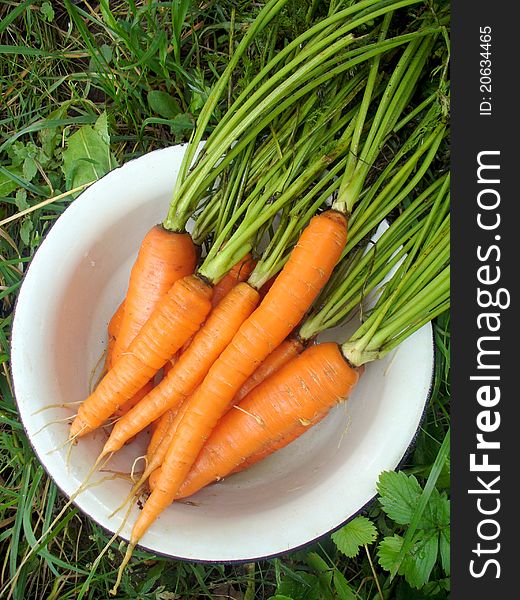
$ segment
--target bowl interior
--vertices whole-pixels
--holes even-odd
[[[183,151],[182,145],[150,153],[119,168],[85,191],[61,216],[36,253],[23,284],[16,309],[12,343],[12,368],[17,402],[27,434],[43,465],[66,495],[72,494],[86,477],[107,436],[103,430],[88,436],[71,449],[65,444],[69,425],[62,420],[75,413],[75,403],[85,399],[106,345],[107,322],[124,296],[129,272],[141,240],[150,227],[164,218]],[[433,356],[432,331],[428,324],[384,360],[369,365],[352,397],[330,413],[327,418],[291,445],[252,468],[198,492],[188,503],[177,502],[162,514],[142,540],[142,545],[157,552],[192,560],[219,561],[247,560],[282,553],[315,539],[333,529],[355,514],[375,495],[375,485],[380,472],[397,466],[415,436],[427,400],[432,376]],[[122,513],[109,517],[131,488],[128,476],[136,458],[145,454],[148,431],[124,448],[92,481],[104,481],[85,490],[75,499],[80,508],[104,527],[128,539],[137,510],[136,506],[125,524]],[[336,328],[323,338],[341,341],[346,338],[347,328]],[[136,472],[143,466],[136,462]]]

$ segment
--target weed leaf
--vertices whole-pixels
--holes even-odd
[[[398,524],[406,525],[411,522],[412,516],[422,491],[417,479],[413,476],[407,476],[403,471],[395,472],[388,471],[381,473],[377,486],[377,490],[380,495],[380,503],[385,513]]]
[[[441,531],[439,541],[439,549],[442,567],[446,575],[450,576],[450,530],[448,526]]]
[[[438,534],[434,532],[430,533],[419,530],[416,535],[409,553],[405,556],[398,569],[398,573],[404,576],[408,584],[413,587],[419,589],[427,583],[438,556],[439,538]],[[396,534],[393,536],[385,537],[379,545],[378,552],[379,564],[386,570],[392,572],[395,570],[403,542],[403,538]]]
[[[182,110],[177,101],[174,97],[167,93],[159,90],[152,90],[148,93],[147,97],[150,108],[153,112],[167,119],[172,119],[182,112]]]
[[[340,600],[356,600],[356,596],[354,592],[351,587],[342,573],[335,569],[333,578],[334,586],[337,595]]]
[[[332,538],[337,547],[342,553],[351,558],[357,555],[361,546],[373,542],[377,536],[377,530],[373,523],[367,518],[359,515],[339,530],[332,534]]]
[[[288,597],[294,600],[322,600],[319,578],[314,575],[302,571],[297,573],[298,579],[286,575],[282,580],[277,589],[277,596]]]
[[[5,173],[0,171],[0,197],[6,197],[13,191],[18,187],[18,183],[11,178]],[[17,170],[14,173],[14,170],[9,170],[9,172],[13,172],[14,175],[21,176],[21,170]],[[8,171],[6,168],[6,172]]]
[[[102,177],[117,165],[115,158],[110,151],[110,148],[106,115],[102,114],[94,126],[84,125],[68,139],[67,147],[63,154],[63,162],[62,169],[66,178],[68,190]]]

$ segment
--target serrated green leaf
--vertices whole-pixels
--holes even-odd
[[[450,579],[442,579],[441,580],[428,582],[421,590],[425,595],[428,599],[434,597],[436,600],[440,598],[447,598],[445,592],[450,590]]]
[[[361,546],[373,542],[377,536],[377,530],[373,523],[367,517],[359,516],[352,520],[339,530],[332,534],[332,539],[340,551],[348,557],[352,558],[357,555]]]
[[[277,595],[271,596],[266,600],[294,600],[294,599],[288,596],[283,595],[279,594],[275,594]]]
[[[102,177],[117,165],[115,158],[110,150],[106,117],[102,115],[93,127],[89,125],[84,125],[68,139],[66,149],[63,153],[63,160],[62,169],[66,178],[68,190]]]
[[[419,528],[428,529],[426,528],[434,529],[443,528],[450,525],[450,503],[445,494],[441,494],[436,488],[432,488],[430,496],[418,524]]]
[[[408,528],[405,534],[403,544],[397,562],[397,566],[394,570],[394,575],[400,563],[408,553],[411,553],[414,541],[420,535],[420,528],[430,529],[430,532],[434,532],[438,539],[438,523],[449,523],[449,509],[445,495],[441,497],[435,485],[444,463],[449,454],[450,444],[450,431],[448,430],[440,447],[426,483],[415,508]]]
[[[419,531],[414,539],[410,552],[406,554],[399,568],[398,573],[404,576],[409,585],[418,589],[425,585],[428,581],[432,570],[437,559],[438,551],[438,534],[434,533],[427,534],[423,531]],[[379,544],[378,551],[378,558],[380,566],[388,571],[393,572],[396,567],[399,555],[403,542],[403,538],[397,534],[391,537],[387,537]]]
[[[147,99],[151,110],[156,114],[168,119],[172,119],[181,113],[182,109],[175,98],[166,92],[158,90],[152,90],[148,92]]]
[[[438,552],[438,534],[425,535],[423,540],[421,534],[418,534],[418,538],[416,542],[412,547],[408,560],[403,561],[402,573],[405,577],[406,581],[413,587],[420,588],[428,582],[432,570],[437,560]]]
[[[399,552],[403,542],[403,538],[397,534],[385,537],[379,544],[377,553],[378,555],[378,562],[382,568],[390,572],[394,569]]]
[[[51,4],[46,1],[41,4],[40,10],[48,22],[53,22],[55,17],[55,13],[53,8]]]
[[[409,476],[402,472],[387,471],[380,474],[377,486],[377,490],[380,496],[379,501],[385,513],[398,524],[405,525],[409,524],[422,491],[421,487],[414,476]]]

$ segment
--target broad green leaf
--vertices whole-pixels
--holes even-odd
[[[298,580],[287,575],[282,578],[281,582],[276,591],[278,595],[288,596],[294,600],[322,600],[321,595],[319,578],[312,574],[301,571],[296,573],[298,577]]]
[[[16,193],[15,198],[15,204],[19,211],[22,211],[30,207],[27,201],[27,191],[23,189],[19,189]]]
[[[407,582],[413,587],[420,588],[428,582],[432,570],[437,560],[439,543],[438,542],[439,537],[437,533],[428,535],[427,533],[422,540],[420,533],[416,542],[413,546],[410,554],[407,560],[403,561],[402,572]]]
[[[152,90],[148,92],[147,98],[150,108],[153,112],[167,119],[172,119],[181,113],[183,111],[174,97],[167,93],[159,90]]]
[[[51,126],[42,128],[38,133],[38,138],[43,151],[48,157],[53,157],[56,147],[60,140],[60,134],[59,136],[58,126],[53,125]],[[67,104],[64,103],[59,107],[48,115],[48,117],[44,120],[51,123],[65,118],[67,114]]]
[[[19,187],[17,183],[6,174],[4,172],[0,172],[0,197],[6,197],[18,187]],[[8,171],[19,177],[23,174],[20,169],[5,169]]]
[[[94,125],[94,129],[99,135],[105,144],[110,145],[110,137],[108,127],[108,121],[106,112],[103,112],[96,121]]]
[[[68,139],[66,149],[63,153],[63,163],[62,167],[67,183],[67,189],[71,189],[80,185],[99,179],[111,170],[117,165],[115,158],[110,151],[106,116],[102,115],[94,126],[84,125]]]
[[[23,175],[27,181],[31,181],[34,177],[38,171],[35,159],[31,156],[27,156],[23,163]]]
[[[266,600],[294,600],[294,599],[288,596],[279,594],[277,594],[275,595],[270,597]]]
[[[385,513],[398,524],[405,525],[410,523],[415,508],[422,492],[421,487],[414,476],[409,476],[402,472],[387,471],[380,474],[377,486],[377,490],[380,496],[379,501]]]
[[[33,225],[32,221],[29,216],[24,218],[20,227],[20,237],[24,244],[28,246],[30,242],[31,233],[33,230]]]
[[[446,575],[450,575],[450,530],[448,526],[441,531],[439,539],[439,551],[441,559],[441,563],[444,571]]]
[[[353,590],[346,579],[341,572],[335,570],[333,577],[333,584],[339,600],[356,600],[356,596]]]
[[[180,136],[194,129],[194,124],[188,115],[183,113],[178,115],[173,119],[169,123],[172,133]]]
[[[358,516],[334,533],[331,536],[338,549],[348,557],[353,557],[357,555],[361,546],[373,542],[377,536],[377,530],[373,523],[367,518],[362,516]]]
[[[378,560],[381,567],[386,570],[391,572],[393,569],[401,547],[403,542],[403,538],[396,534],[394,535],[385,537],[380,543],[378,547]]]
[[[434,533],[428,534],[420,530],[416,536],[410,552],[406,554],[399,568],[398,573],[404,576],[409,585],[418,589],[425,585],[428,581],[432,570],[437,559],[438,551],[438,534]],[[378,552],[379,564],[386,570],[392,572],[395,568],[403,542],[403,538],[397,534],[393,536],[384,538],[379,545]]]

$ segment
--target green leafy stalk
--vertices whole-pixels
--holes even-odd
[[[212,91],[199,115],[195,129],[182,161],[180,171],[174,187],[174,199],[186,177],[189,168],[193,161],[200,142],[205,134],[208,123],[218,102],[225,91],[232,75],[242,57],[256,36],[261,32],[286,4],[287,0],[269,0],[252,24],[233,54],[225,70]]]
[[[381,358],[424,324],[447,309],[449,305],[449,227],[449,214],[438,230],[432,237],[432,225],[436,225],[437,210],[447,210],[447,187],[450,181],[446,177],[433,208],[412,248],[403,262],[384,289],[369,317],[342,346],[342,350],[347,359],[356,366]]]
[[[379,155],[384,141],[389,135],[408,103],[422,73],[424,65],[433,45],[434,37],[428,36],[424,38],[416,38],[411,41],[404,51],[386,86],[382,97],[361,150],[359,150],[359,139],[354,139],[355,145],[352,149],[351,159],[345,172],[338,196],[335,201],[333,207],[348,214],[352,211],[360,196],[366,179],[375,161]],[[373,64],[374,69],[371,73],[371,78],[375,81],[375,72],[379,66],[379,62],[376,58]],[[361,123],[366,117],[368,106],[363,106],[360,115]]]
[[[422,37],[431,33],[429,28],[402,35],[384,42],[367,45],[349,52],[343,52],[346,48],[354,43],[355,39],[351,34],[341,36],[335,31],[331,39],[327,38],[327,45],[316,54],[314,46],[303,64],[291,65],[286,73],[286,67],[276,72],[254,92],[250,98],[235,111],[231,108],[231,115],[222,128],[214,131],[208,140],[202,157],[179,187],[164,224],[167,229],[181,230],[199,197],[218,176],[231,160],[257,135],[284,111],[318,87],[340,74],[374,57],[411,40],[418,36]],[[389,11],[388,6],[383,13]],[[287,76],[291,70],[295,71]]]
[[[303,193],[325,170],[331,164],[345,154],[350,142],[351,129],[347,127],[338,141],[334,143],[334,146],[321,154],[315,159],[301,172],[294,173],[294,178],[274,200],[270,190],[262,195],[257,202],[250,204],[247,208],[247,214],[225,246],[221,248],[219,243],[214,243],[206,258],[200,268],[199,273],[211,281],[218,281],[229,269],[233,265],[251,249],[253,237],[263,225],[273,220],[277,213],[282,210],[296,197]],[[277,181],[270,184],[276,187]]]

